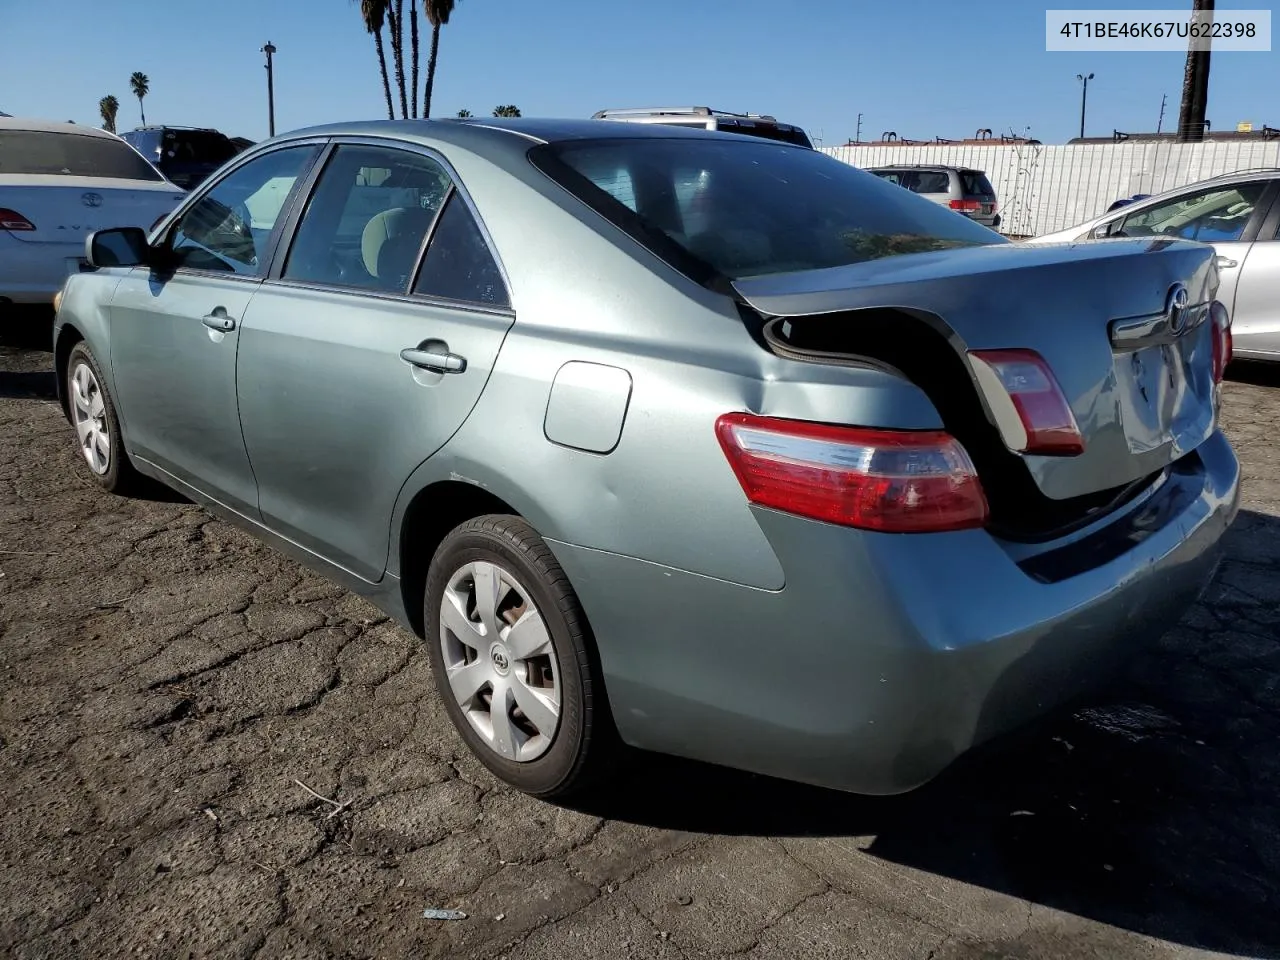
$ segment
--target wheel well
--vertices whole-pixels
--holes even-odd
[[[399,548],[401,590],[406,615],[416,634],[425,636],[423,617],[424,592],[428,567],[441,542],[455,527],[473,518],[490,514],[520,515],[517,511],[498,497],[470,483],[459,481],[442,481],[430,485],[419,492],[408,506],[400,529]]]
[[[68,394],[66,379],[66,369],[70,353],[74,346],[85,338],[73,325],[65,324],[60,331],[55,345],[54,358],[54,370],[59,402],[65,415],[69,415]]]

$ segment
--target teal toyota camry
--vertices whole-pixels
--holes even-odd
[[[71,276],[59,295],[54,337],[60,396],[88,476],[115,494],[160,481],[376,603],[424,640],[439,695],[462,740],[498,777],[536,796],[561,796],[586,786],[634,747],[857,792],[900,793],[928,781],[968,750],[1112,679],[1123,659],[1172,626],[1210,581],[1239,501],[1239,464],[1218,425],[1219,387],[1232,345],[1212,248],[1162,237],[1029,247],[814,150],[727,133],[607,122],[522,119],[364,122],[309,129],[270,139],[231,159],[151,230],[101,229],[86,241],[91,270]]]

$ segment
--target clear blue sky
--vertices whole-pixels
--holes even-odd
[[[1169,94],[1164,126],[1176,125],[1183,53],[1047,53],[1044,49],[1044,9],[1049,7],[1190,8],[1186,0],[1038,4],[1026,0],[859,2],[852,0],[653,0],[642,4],[576,0],[460,0],[452,22],[443,30],[434,114],[451,115],[462,107],[486,116],[499,103],[516,103],[526,115],[585,117],[608,105],[706,104],[725,109],[769,113],[802,125],[831,145],[853,136],[859,111],[864,139],[890,129],[910,138],[967,137],[980,127],[1025,130],[1046,142],[1062,142],[1078,132],[1080,96],[1076,73],[1090,73],[1088,133],[1155,129],[1162,94]],[[266,135],[265,74],[260,46],[275,43],[277,132],[328,121],[376,117],[385,113],[374,51],[353,0],[58,0],[42,6],[16,0],[0,0],[4,55],[0,60],[0,109],[13,114],[98,124],[97,101],[109,92],[121,99],[120,129],[129,129],[140,120],[127,78],[136,69],[149,75],[148,121],[214,127],[256,140]],[[1215,129],[1232,129],[1240,119],[1280,126],[1280,53],[1222,53],[1213,57],[1209,117]],[[1233,8],[1266,8],[1267,0],[1244,0]]]

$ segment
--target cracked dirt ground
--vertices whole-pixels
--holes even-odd
[[[362,602],[191,505],[107,497],[85,480],[52,393],[49,353],[8,347],[0,352],[0,955],[20,957],[699,957],[1155,958],[1226,954],[1280,958],[1280,441],[1280,376],[1251,370],[1228,387],[1226,421],[1246,468],[1245,506],[1216,585],[1157,649],[1139,660],[1098,708],[1055,720],[1023,743],[965,766],[909,798],[867,800],[659,758],[636,757],[614,789],[577,811],[536,802],[499,785],[462,750],[429,683],[428,662],[416,641]],[[421,919],[424,906],[461,908],[470,918],[449,923]]]

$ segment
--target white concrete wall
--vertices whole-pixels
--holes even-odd
[[[1001,233],[1034,236],[1067,228],[1103,213],[1114,200],[1138,193],[1156,193],[1220,174],[1257,167],[1280,167],[1280,141],[1190,143],[1154,142],[1087,145],[861,145],[822,148],[825,153],[858,167],[898,164],[940,164],[971,167],[985,171],[998,195],[1002,218]]]

